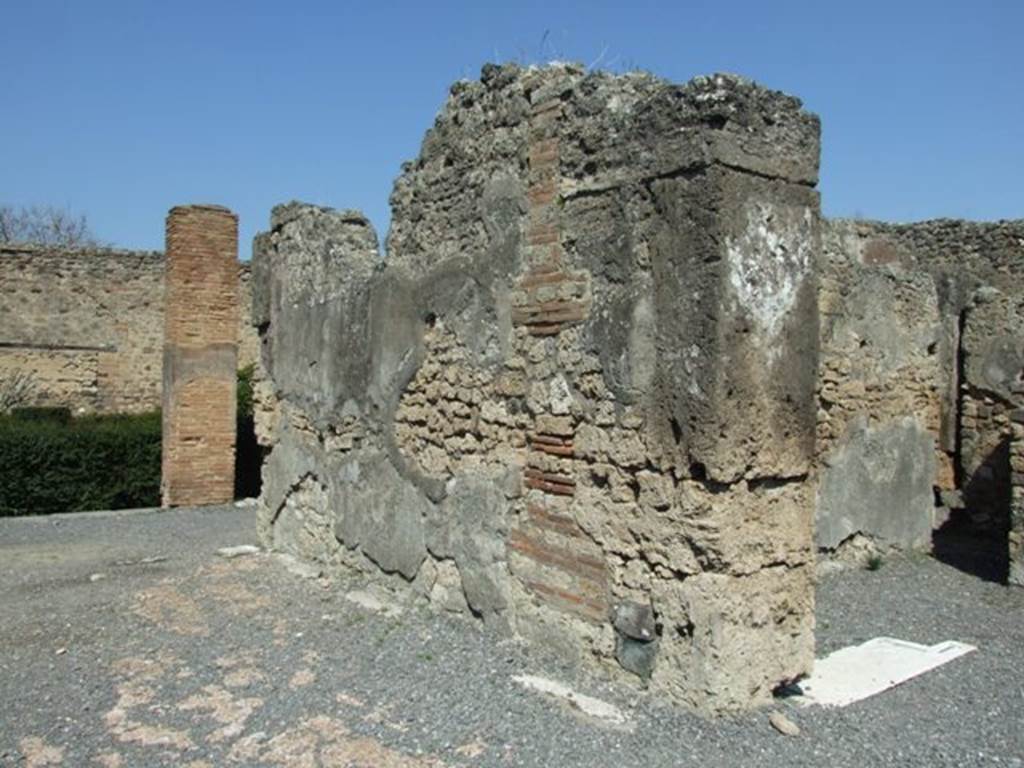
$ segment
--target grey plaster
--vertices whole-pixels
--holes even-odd
[[[910,416],[870,428],[863,417],[854,421],[837,449],[826,459],[817,499],[816,539],[819,547],[833,549],[853,534],[861,533],[883,544],[911,548],[923,546],[930,538],[933,514],[934,438]]]

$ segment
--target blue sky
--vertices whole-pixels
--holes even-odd
[[[845,2],[639,2],[377,3],[305,2],[62,2],[0,0],[0,71],[3,83],[0,116],[0,205],[54,204],[86,215],[98,238],[120,247],[162,249],[164,215],[175,203],[225,203],[241,216],[241,258],[248,258],[253,234],[266,226],[271,206],[290,199],[363,209],[385,235],[391,186],[403,161],[414,157],[453,80],[476,77],[484,61],[536,63],[555,58],[618,70],[641,68],[678,82],[712,71],[736,72],[798,96],[823,119],[822,191],[825,214],[905,221],[943,216],[989,219],[1024,217],[1024,2],[1020,0]]]

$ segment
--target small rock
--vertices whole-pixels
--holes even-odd
[[[367,610],[381,614],[387,617],[393,618],[401,615],[403,611],[400,606],[387,599],[383,599],[377,595],[367,590],[353,590],[344,595],[347,600]]]
[[[511,678],[516,682],[527,688],[567,702],[571,707],[589,717],[608,725],[619,727],[631,727],[628,719],[622,711],[614,705],[578,692],[561,682],[533,675],[518,675]]]
[[[55,655],[59,655],[57,656],[63,655],[67,653],[67,649],[63,647],[56,649]]]
[[[132,560],[124,560],[116,561],[113,565],[120,566],[125,566],[148,565],[160,563],[168,560],[168,557],[158,555]]]
[[[280,553],[275,556],[288,572],[305,579],[315,579],[320,577],[322,570],[319,566],[313,563],[300,560],[292,555]]]
[[[239,545],[235,546],[225,547],[218,549],[216,553],[222,557],[229,559],[247,555],[257,554],[262,550],[258,547],[253,545]]]
[[[795,736],[799,735],[800,731],[799,727],[792,721],[782,713],[774,710],[769,716],[769,722],[778,732],[786,736]]]

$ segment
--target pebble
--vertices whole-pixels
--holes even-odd
[[[778,732],[786,736],[796,736],[800,734],[800,729],[796,724],[782,713],[774,710],[769,716],[769,722]]]

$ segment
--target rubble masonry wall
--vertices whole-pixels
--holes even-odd
[[[375,233],[362,215],[295,204],[278,207],[254,246],[254,321],[261,329],[265,370],[262,437],[274,447],[265,466],[260,531],[268,545],[339,567],[354,568],[444,609],[476,616],[492,629],[645,682],[672,699],[706,711],[734,710],[769,700],[774,686],[808,672],[813,659],[813,465],[818,329],[816,265],[819,251],[818,122],[797,100],[728,75],[702,78],[680,87],[646,75],[611,76],[560,65],[538,70],[487,66],[479,83],[458,82],[416,160],[406,165],[394,189],[387,261],[380,260]]]
[[[839,220],[826,222],[819,299],[822,316],[821,386],[817,452],[822,470],[817,506],[817,539],[820,547],[833,548],[855,532],[865,534],[882,544],[906,547],[927,545],[932,526],[945,520],[949,507],[965,508],[975,529],[1006,536],[1010,498],[1009,452],[1011,391],[1024,370],[1024,221],[981,223],[941,220],[904,225]]]

